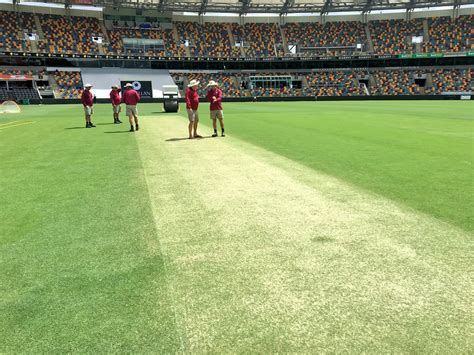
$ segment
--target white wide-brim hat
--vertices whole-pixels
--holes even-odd
[[[191,87],[199,85],[200,82],[197,80],[194,79],[190,81],[188,85],[188,87]]]
[[[113,89],[117,89],[120,87],[116,85],[112,85],[111,88]]]
[[[93,87],[93,85],[89,83],[87,83],[87,85],[86,83],[84,87],[88,88],[89,87]]]
[[[129,83],[128,83],[124,86],[127,87],[133,87],[133,84]]]
[[[213,80],[209,81],[209,82],[206,87],[213,86],[218,86],[218,83]]]

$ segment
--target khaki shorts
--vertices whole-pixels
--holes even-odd
[[[213,120],[218,119],[222,119],[224,118],[223,111],[221,110],[211,110],[210,113],[210,118]]]
[[[120,113],[121,111],[121,106],[119,105],[112,105],[113,107],[113,113]]]
[[[89,116],[93,114],[93,110],[92,106],[83,106],[84,108],[85,115],[88,115]]]
[[[136,106],[137,105],[126,105],[126,115],[129,116],[133,115],[134,116],[138,116],[138,110]]]
[[[188,117],[188,118],[190,122],[199,121],[199,117],[198,112],[197,110],[189,109],[187,109]]]

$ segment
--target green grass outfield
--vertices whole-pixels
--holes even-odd
[[[187,122],[184,114],[162,114],[160,105],[140,105],[142,130],[128,134],[128,124],[112,125],[110,105],[96,106],[95,129],[84,129],[81,105],[25,106],[21,114],[0,117],[0,353],[33,352],[324,352],[467,353],[474,348],[472,293],[474,210],[473,172],[474,106],[471,102],[424,101],[414,102],[224,103],[228,137],[186,140]],[[201,135],[210,136],[207,103],[201,106]]]

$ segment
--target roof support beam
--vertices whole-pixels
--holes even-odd
[[[273,3],[268,2],[264,4],[258,3],[254,4],[252,0],[239,0],[231,3],[225,2],[212,2],[208,0],[196,0],[188,2],[184,1],[156,0],[151,1],[147,0],[94,0],[94,5],[111,6],[118,8],[131,8],[154,9],[163,12],[183,11],[184,10],[201,13],[224,12],[238,13],[242,15],[250,12],[261,13],[275,12],[281,15],[298,12],[320,12],[322,16],[329,12],[348,11],[359,11],[367,13],[374,10],[395,9],[405,9],[410,10],[423,7],[444,6],[451,6],[455,9],[459,9],[459,6],[463,4],[473,4],[474,0],[372,0],[325,0],[322,5],[320,1],[314,3],[308,0],[306,1],[286,0]],[[58,1],[63,4],[68,0],[45,0],[54,2]],[[13,4],[21,2],[23,0],[12,0]],[[70,4],[74,1],[69,0]]]
[[[167,0],[159,0],[158,9],[158,11],[163,12],[165,7],[166,7],[167,3]],[[113,0],[116,1],[118,0]]]
[[[201,15],[205,13],[207,8],[208,2],[208,0],[202,0],[201,5],[199,11],[199,15]]]
[[[285,1],[280,11],[280,15],[287,14],[289,9],[289,8],[293,6],[295,2],[294,0],[285,0]]]
[[[325,0],[324,4],[321,10],[321,16],[323,16],[327,13],[332,9],[332,0]]]
[[[367,0],[363,10],[362,12],[365,13],[367,13],[371,11],[372,5],[372,0]]]
[[[250,6],[251,0],[243,0],[242,3],[242,5],[240,11],[240,15],[246,14],[247,13]]]

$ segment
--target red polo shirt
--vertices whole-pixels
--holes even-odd
[[[197,110],[199,105],[199,96],[198,92],[190,88],[187,88],[186,91],[185,100],[186,98],[186,108],[189,109]]]
[[[133,89],[126,89],[123,94],[122,97],[122,102],[123,102],[127,105],[136,105],[140,100],[140,96],[137,91],[136,91]]]
[[[110,93],[110,98],[113,105],[116,105],[114,106],[120,105],[121,101],[121,97],[120,95],[121,89],[116,89],[118,90],[111,90]]]
[[[84,106],[93,106],[93,95],[91,91],[89,90],[84,90],[81,96],[81,101]]]
[[[211,111],[218,110],[222,110],[222,91],[218,88],[212,88],[208,91],[207,95],[207,99],[210,103],[210,109]],[[211,99],[216,96],[216,100]]]

